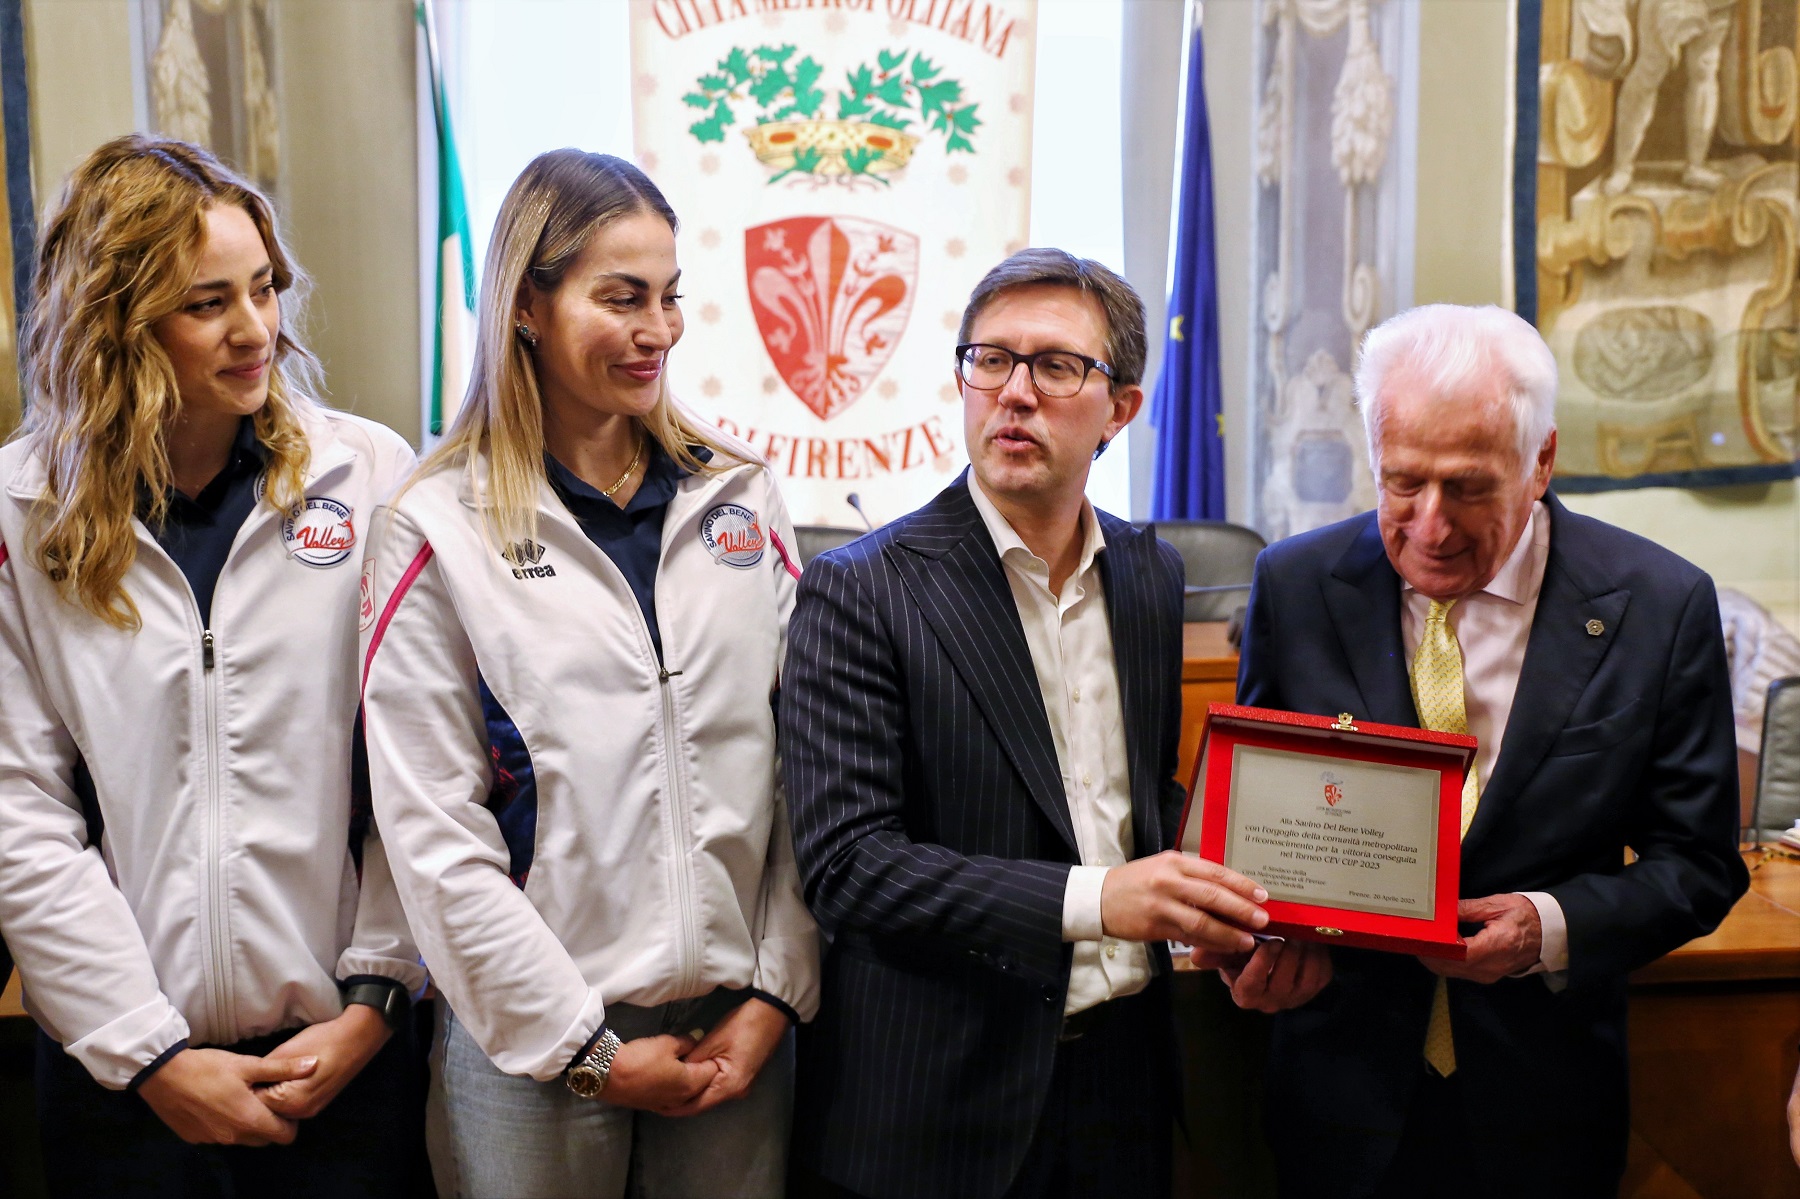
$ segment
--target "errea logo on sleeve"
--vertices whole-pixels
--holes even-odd
[[[540,564],[546,551],[544,546],[532,540],[527,540],[511,543],[500,555],[511,565],[513,576],[517,579],[533,579],[554,577],[556,573],[552,564]]]
[[[359,631],[366,631],[373,625],[375,617],[374,588],[376,571],[376,558],[365,558],[360,578],[359,593]]]

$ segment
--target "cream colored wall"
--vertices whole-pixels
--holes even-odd
[[[128,0],[25,0],[24,22],[31,125],[31,160],[36,213],[40,219],[67,174],[94,146],[135,128]],[[9,400],[0,405],[0,438],[10,434],[20,414]]]
[[[1506,138],[1509,0],[1420,0],[1420,41],[1414,302],[1501,303],[1507,238],[1505,204],[1509,189]]]
[[[135,128],[129,13],[130,0],[27,0],[24,11],[30,96],[34,182],[40,216],[68,172],[97,144]]]
[[[1511,171],[1504,136],[1508,107],[1509,0],[1422,0],[1415,302],[1504,303],[1508,247],[1507,210]],[[1617,524],[1663,544],[1709,571],[1720,585],[1740,589],[1772,611],[1791,629],[1800,630],[1800,498],[1793,480],[1778,484],[1694,490],[1655,488],[1562,497],[1571,509]]]
[[[280,69],[284,124],[284,205],[295,252],[315,281],[307,334],[325,364],[333,404],[384,422],[417,445],[420,431],[420,352],[417,145],[413,0],[279,0]]]
[[[277,197],[286,236],[314,283],[306,328],[309,343],[323,360],[332,403],[385,422],[416,443],[419,432],[419,279],[414,41],[411,0],[280,0],[277,75],[281,91],[285,157],[282,194]],[[33,159],[40,210],[80,158],[103,140],[135,129],[128,0],[27,0],[25,15],[32,94]]]

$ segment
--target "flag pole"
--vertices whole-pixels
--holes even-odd
[[[436,33],[435,9],[432,0],[416,0],[415,10],[424,33],[426,47],[427,63],[436,127],[441,139],[441,132],[445,127],[445,99],[443,95],[439,51]]]
[[[437,142],[438,210],[436,287],[431,402],[423,424],[426,440],[442,434],[449,406],[445,398],[452,395],[458,408],[465,398],[467,356],[473,336],[474,268],[467,210],[444,79],[433,0],[415,0],[415,19],[423,31]],[[450,276],[457,275],[454,287]]]

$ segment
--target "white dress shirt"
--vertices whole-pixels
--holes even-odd
[[[1148,952],[1144,945],[1103,935],[1100,894],[1107,870],[1130,860],[1134,850],[1128,761],[1118,680],[1102,582],[1096,558],[1106,543],[1091,505],[1084,500],[1081,519],[1084,538],[1079,564],[1058,595],[1051,591],[1048,564],[1029,549],[989,499],[971,472],[968,483],[972,498],[996,546],[1018,610],[1049,723],[1081,863],[1071,869],[1063,904],[1063,938],[1075,943],[1064,1014],[1073,1014],[1107,1000],[1141,991],[1151,979]]]
[[[1551,515],[1539,501],[1511,552],[1493,579],[1483,588],[1457,601],[1448,612],[1448,623],[1458,643],[1463,663],[1465,705],[1469,733],[1478,739],[1475,769],[1484,792],[1500,750],[1513,703],[1548,559]],[[1521,893],[1536,906],[1543,929],[1539,964],[1527,973],[1566,971],[1568,954],[1566,920],[1558,902],[1546,892]],[[1430,599],[1402,581],[1402,632],[1409,673],[1424,632]]]

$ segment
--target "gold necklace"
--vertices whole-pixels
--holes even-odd
[[[633,457],[617,480],[610,487],[602,489],[601,494],[609,499],[620,489],[636,470],[643,455],[645,438],[640,438]]]

